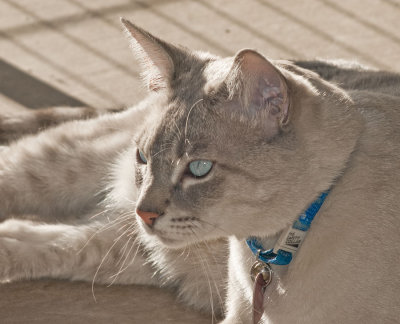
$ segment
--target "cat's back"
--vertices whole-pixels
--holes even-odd
[[[364,135],[371,134],[365,138],[366,141],[379,143],[383,142],[387,144],[392,142],[392,146],[397,148],[391,152],[400,154],[400,74],[392,72],[372,70],[366,68],[356,63],[341,60],[337,61],[298,61],[293,63],[298,66],[317,73],[323,79],[345,90],[354,103],[353,108],[359,111],[366,124],[367,131]]]
[[[347,282],[345,286],[352,287],[342,299],[349,299],[340,306],[341,314],[352,313],[356,304],[359,309],[366,308],[360,312],[368,322],[393,323],[398,321],[398,306],[400,302],[398,291],[400,284],[399,276],[400,266],[398,262],[392,262],[400,257],[400,252],[398,240],[400,221],[399,213],[400,177],[399,169],[400,149],[400,75],[395,73],[365,70],[356,66],[339,66],[323,62],[300,62],[301,67],[314,71],[321,77],[345,90],[352,102],[347,108],[357,111],[343,117],[360,119],[361,131],[347,162],[345,168],[336,181],[331,193],[329,211],[313,224],[317,229],[319,237],[326,239],[335,228],[339,230],[332,239],[333,245],[329,246],[331,256],[337,252],[341,270],[347,271],[346,278],[337,277],[337,281],[332,284],[329,290],[334,291],[339,285],[339,281]],[[313,252],[321,249],[321,244],[315,244]],[[330,270],[327,265],[325,277],[333,278],[327,275]],[[354,322],[347,318],[341,322]],[[336,268],[331,274],[337,273]],[[317,81],[312,84],[317,86]]]
[[[400,74],[383,71],[374,71],[366,69],[358,65],[341,62],[332,63],[321,61],[298,61],[296,65],[316,73],[325,80],[343,89],[351,99],[352,103],[348,108],[356,111],[356,114],[351,114],[352,118],[359,118],[362,125],[362,130],[348,162],[345,178],[355,186],[350,189],[355,195],[359,189],[360,196],[352,200],[363,201],[363,206],[368,206],[369,210],[375,210],[381,201],[385,201],[385,205],[392,208],[379,208],[381,216],[385,217],[391,214],[396,221],[400,219],[397,215],[397,208],[400,208],[400,204],[397,198],[400,194],[400,190],[397,185],[400,180],[400,174],[398,170],[398,162],[400,158]],[[318,88],[318,80],[312,84]],[[350,119],[350,115],[343,117]]]
[[[383,94],[390,96],[400,97],[400,74],[392,72],[372,70],[365,67],[354,62],[350,62],[341,60],[333,61],[322,61],[314,60],[312,61],[295,61],[296,65],[307,69],[317,73],[322,78],[337,85],[342,88],[349,91],[366,91],[370,93]]]

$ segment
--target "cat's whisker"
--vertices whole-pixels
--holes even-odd
[[[133,211],[129,210],[127,211],[122,212],[124,213],[119,214],[115,214],[116,216],[112,218],[119,220],[117,219],[119,219],[123,217],[130,217],[134,218],[134,214],[135,215]]]
[[[127,234],[127,238],[128,236],[129,238],[126,242],[122,248],[120,254],[121,252],[121,257],[119,259],[116,263],[116,265],[119,265],[121,262],[129,245],[130,240],[131,241],[133,234],[134,236],[135,231],[133,230],[131,233]],[[137,240],[137,239],[138,238],[134,239]]]
[[[214,251],[211,249],[206,240],[202,241],[202,242],[206,248],[210,253],[216,265],[217,264],[220,262],[220,261],[216,259],[215,254],[214,256]],[[220,304],[223,305],[223,299],[220,294],[218,285],[215,283],[215,279],[214,281],[214,285],[216,289],[218,296]],[[225,279],[219,268],[217,268],[219,277],[218,280],[225,280]],[[195,235],[197,236],[196,233]]]
[[[201,244],[203,244],[210,253],[216,265],[217,264],[219,263],[216,259],[213,252],[209,246],[206,241],[201,240],[196,233],[191,227],[190,229],[192,233]],[[203,259],[201,255],[201,249],[199,246],[200,243],[197,242],[194,244],[200,252],[197,254],[200,259],[204,261],[203,263],[207,268],[206,270],[203,265],[203,270],[205,273],[207,277],[210,270],[211,271],[210,265],[209,264],[206,257]],[[216,282],[214,276],[212,276],[213,280],[212,280],[217,294],[218,300],[221,306],[224,304],[223,299],[220,293],[219,288],[219,287]],[[219,280],[223,280],[224,278],[221,273],[222,272],[218,271],[219,276]],[[214,317],[215,315],[214,309],[214,305],[213,303],[211,304],[212,308],[212,313]],[[211,297],[212,299],[212,289],[210,286],[210,291]],[[211,283],[209,280],[209,284],[211,287]]]
[[[130,248],[120,268],[117,273],[111,276],[110,278],[114,278],[112,282],[108,285],[108,287],[112,285],[117,279],[119,275],[128,269],[134,262],[139,251],[140,247],[139,243],[137,246],[137,248],[130,262],[125,266],[124,266],[133,249],[137,242],[137,239],[135,239],[132,243]]]
[[[216,265],[217,264],[221,261],[218,261],[215,257],[214,252],[210,247],[206,240],[201,240],[193,229],[190,229],[193,234],[206,248],[210,253]],[[223,306],[223,300],[220,294],[218,286],[215,282],[215,279],[214,281],[214,285],[218,295],[219,301]],[[218,267],[219,280],[224,280],[224,277],[219,268]],[[200,228],[196,226],[193,221],[190,222],[197,228]],[[210,268],[207,261],[208,270]]]
[[[208,284],[208,286],[210,293],[210,303],[212,319],[212,324],[214,323],[214,319],[216,319],[215,315],[213,297],[213,292],[209,274],[206,267],[205,266],[204,262],[206,262],[207,261],[203,259],[201,255],[201,250],[196,242],[194,245],[197,248],[198,252],[199,253],[194,253],[198,259]],[[195,236],[197,235],[191,230]]]
[[[152,158],[156,157],[157,155],[171,148],[169,147],[165,148],[160,150],[156,153],[152,155]]]
[[[87,239],[85,243],[76,253],[77,255],[81,253],[84,249],[91,241],[95,236],[121,223],[122,222],[123,222],[130,218],[127,216],[122,216],[122,218],[123,219],[117,218],[109,223],[104,224],[97,230]]]
[[[134,229],[135,224],[129,224],[128,228],[124,230],[124,232],[120,235],[125,235],[127,236],[131,234],[132,229]],[[114,239],[114,241],[119,239],[119,237],[118,237]]]
[[[178,257],[182,257],[186,252],[186,255],[182,258],[185,260],[187,260],[188,256],[189,258],[190,252],[190,246],[185,246],[183,250],[179,255]],[[188,251],[185,250],[187,249]]]
[[[123,225],[115,231],[117,232],[115,233],[119,233],[127,227],[132,226],[128,223]]]
[[[214,223],[208,222],[202,219],[196,219],[196,221],[200,222],[212,227],[213,228],[215,228],[221,231],[227,235],[225,236],[230,236],[231,234],[219,226]],[[197,228],[201,228],[199,227],[197,226]],[[192,224],[195,225],[197,224]]]
[[[180,139],[182,135],[182,134],[179,128],[174,119],[172,119],[173,122],[177,129],[178,133],[178,139]]]
[[[185,140],[185,144],[186,142],[186,141],[190,144],[188,140],[187,139],[187,131],[189,118],[192,111],[195,106],[199,103],[203,101],[203,98],[202,98],[198,100],[191,106],[191,108],[189,110],[188,114],[186,118],[184,134]]]
[[[172,147],[174,143],[174,142],[172,139],[171,141],[167,141],[162,143],[161,146],[161,147],[165,147],[165,146],[169,145],[169,147]]]
[[[100,212],[93,215],[89,217],[89,220],[93,220],[92,219],[97,217],[107,212],[109,210],[104,210],[100,211]]]
[[[180,255],[180,257],[183,255],[187,248],[187,252],[183,259],[185,262],[192,254],[191,247],[194,245],[188,245],[186,246],[185,246],[183,251]],[[199,287],[200,286],[196,285],[196,296],[199,296]]]
[[[224,300],[219,290],[219,287],[216,281],[219,280],[221,281],[225,279],[224,278],[218,267],[218,272],[219,278],[216,278],[212,277],[213,279],[213,284],[215,288],[217,294],[218,300],[221,306],[225,305],[224,304]],[[215,264],[216,264],[220,263],[216,260],[214,254],[213,257]],[[211,271],[210,266],[206,260],[207,269],[208,268],[210,272],[210,269]],[[209,250],[210,250],[208,247],[206,248]]]
[[[120,240],[125,234],[129,229],[127,229],[117,238],[114,241],[114,242],[103,257],[98,267],[97,268],[95,273],[93,277],[91,291],[92,289],[92,294],[95,302],[97,302],[94,291],[94,284],[98,274],[103,264],[111,252],[114,247]]]
[[[172,148],[174,144],[174,141],[170,140],[172,141],[166,141],[162,143],[161,142],[160,149],[165,149]]]
[[[127,241],[124,246],[128,247],[129,246],[130,246],[128,250],[126,248],[125,250],[122,254],[121,252],[121,256],[116,264],[116,265],[121,264],[118,270],[115,274],[111,275],[110,278],[114,278],[108,286],[111,286],[116,280],[119,274],[123,272],[122,270],[124,267],[126,261],[129,256],[132,249],[136,242],[136,238],[135,240],[131,235]],[[128,243],[131,243],[132,239],[133,239],[133,241],[131,245]],[[125,254],[126,249],[128,252]]]
[[[133,204],[132,205],[132,210],[134,210],[136,205],[136,201],[134,201],[127,197],[123,197],[123,199],[129,203]],[[130,212],[133,214],[134,214],[132,211]]]
[[[116,265],[119,265],[121,262],[124,256],[125,252],[126,251],[130,241],[132,237],[129,237],[129,238],[125,244],[123,246],[120,253],[121,255],[119,259],[116,263]]]
[[[106,231],[110,229],[115,226],[120,224],[131,219],[131,215],[129,214],[123,214],[111,220],[108,218],[107,218],[109,222],[104,224],[98,231],[96,234]]]

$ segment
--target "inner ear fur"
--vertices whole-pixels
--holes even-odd
[[[176,64],[185,54],[180,48],[161,40],[148,32],[125,19],[121,17],[121,21],[129,38],[131,47],[135,55],[138,59],[142,67],[142,76],[148,89],[152,91],[159,91],[168,87],[174,74]]]
[[[255,51],[250,49],[245,49],[236,54],[231,70],[226,80],[230,98],[236,98],[240,101],[240,105],[243,112],[253,116],[259,115],[266,119],[266,126],[272,128],[278,125],[283,126],[287,124],[289,119],[289,93],[286,79],[276,67],[262,55]]]

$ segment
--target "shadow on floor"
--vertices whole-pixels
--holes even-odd
[[[8,63],[0,59],[0,93],[14,101],[28,108],[34,109],[59,106],[64,106],[77,107],[88,106],[87,104],[71,96],[36,78]]]

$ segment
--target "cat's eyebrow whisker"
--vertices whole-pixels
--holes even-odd
[[[174,143],[174,140],[171,139],[170,141],[165,141],[160,145],[163,146],[170,145],[171,147]]]
[[[171,148],[169,147],[165,148],[160,150],[156,153],[152,155],[152,158],[156,157],[157,155]]]
[[[175,140],[169,140],[171,141],[166,141],[162,142],[160,146],[162,147],[160,148],[168,147],[169,147],[169,148],[173,146],[175,142],[173,141]]]
[[[178,133],[178,139],[180,139],[182,135],[182,134],[179,128],[174,119],[172,119],[173,122],[177,129]]]
[[[186,141],[190,144],[188,140],[187,139],[187,130],[189,118],[192,111],[195,106],[199,103],[203,101],[203,98],[202,98],[198,100],[191,106],[191,108],[189,110],[188,114],[186,118],[184,134],[185,140],[185,144],[186,142]]]
[[[160,145],[160,150],[162,150],[172,148],[172,147],[174,143],[175,142],[171,141],[169,142],[165,142]],[[154,156],[154,155],[155,154],[151,155]]]
[[[190,141],[186,138],[184,142],[186,144],[192,147],[193,146]],[[186,157],[189,159],[189,155],[188,152],[185,152]]]

